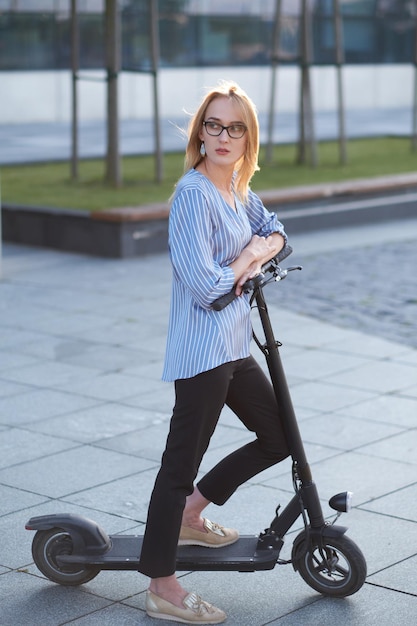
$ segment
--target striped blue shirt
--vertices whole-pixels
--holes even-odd
[[[171,207],[169,222],[169,246],[173,272],[172,290],[166,353],[162,379],[166,381],[189,378],[225,363],[249,356],[252,331],[248,296],[244,295],[236,299],[222,311],[214,311],[211,307],[212,302],[232,289],[235,279],[233,271],[229,266],[249,243],[253,235],[267,236],[276,231],[286,236],[282,225],[275,214],[268,212],[257,195],[250,190],[247,204],[243,205],[236,199],[236,210],[227,204],[213,183],[196,169],[190,169],[178,183]]]

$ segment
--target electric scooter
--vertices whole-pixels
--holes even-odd
[[[332,523],[325,522],[318,494],[306,456],[279,353],[280,342],[275,340],[264,295],[264,288],[269,282],[283,280],[291,271],[302,268],[298,266],[281,269],[280,262],[293,251],[289,245],[261,269],[262,273],[244,284],[244,291],[250,295],[250,306],[258,310],[265,340],[262,344],[254,332],[255,341],[265,357],[278,403],[291,453],[294,495],[283,510],[278,504],[271,524],[258,535],[244,535],[234,544],[214,550],[206,547],[192,546],[178,546],[176,569],[180,571],[230,571],[249,572],[272,569],[278,564],[291,564],[309,586],[324,596],[345,597],[355,593],[363,586],[366,576],[366,562],[360,548],[345,534],[348,528],[334,524],[339,516],[350,509],[352,493],[348,492],[339,493],[329,500],[329,506],[338,513]],[[94,521],[75,514],[54,514],[30,518],[25,529],[37,531],[32,542],[32,554],[38,569],[51,581],[64,585],[78,585],[90,581],[102,570],[137,570],[143,537],[136,535],[109,535]],[[285,535],[301,516],[304,526],[293,542],[290,561],[279,559]],[[214,310],[221,310],[236,297],[233,290],[213,303]]]

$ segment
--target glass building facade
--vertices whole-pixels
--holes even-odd
[[[160,66],[166,68],[233,66],[261,66],[270,64],[274,22],[275,0],[158,0],[159,20]],[[71,41],[71,0],[0,0],[0,71],[69,69],[70,65]],[[344,59],[346,64],[414,63],[415,59],[417,8],[417,0],[340,0],[343,27]],[[125,70],[148,71],[151,66],[150,51],[150,0],[120,0],[122,28],[122,65]],[[80,48],[80,66],[84,69],[99,69],[104,67],[105,34],[104,25],[104,0],[78,0]],[[333,0],[308,0],[312,18],[313,49],[312,60],[315,65],[330,65],[335,63],[335,43],[333,17]],[[297,64],[300,58],[301,0],[282,0],[282,28],[279,52],[280,64]]]

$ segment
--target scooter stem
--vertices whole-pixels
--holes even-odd
[[[266,341],[264,348],[266,360],[277,401],[291,455],[295,465],[298,478],[301,484],[300,492],[304,506],[310,519],[310,523],[313,528],[321,528],[325,523],[316,487],[313,481],[310,467],[307,460],[288,386],[279,351],[279,342],[276,341],[270,320],[267,306],[261,285],[256,289],[255,298]]]

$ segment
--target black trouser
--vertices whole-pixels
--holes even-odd
[[[139,571],[153,578],[172,575],[175,571],[177,545],[186,497],[193,492],[193,484],[224,404],[230,407],[249,430],[256,433],[256,439],[227,456],[199,481],[198,487],[202,495],[212,503],[223,505],[239,486],[263,470],[277,463],[289,455],[288,447],[278,414],[276,398],[271,384],[253,357],[228,363],[189,379],[175,381],[176,399],[165,451],[151,498],[140,560]]]

